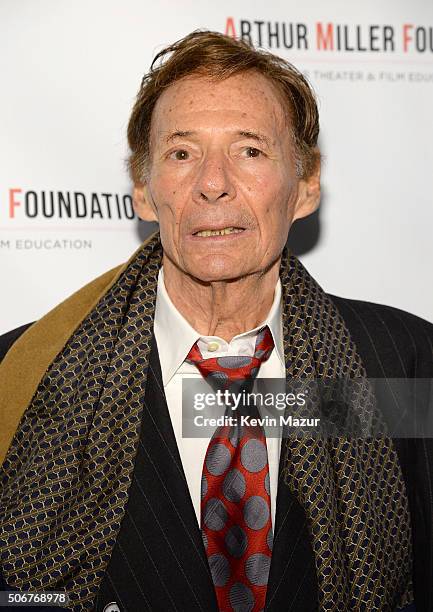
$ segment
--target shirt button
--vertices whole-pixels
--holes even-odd
[[[211,352],[217,351],[220,347],[220,346],[218,342],[213,341],[208,343],[207,348],[208,351]]]

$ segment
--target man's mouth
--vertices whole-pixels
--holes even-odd
[[[198,231],[193,234],[195,236],[201,236],[205,237],[209,236],[224,235],[243,232],[245,228],[233,227],[226,227],[218,230],[206,229]]]

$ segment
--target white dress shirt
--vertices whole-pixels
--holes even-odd
[[[252,330],[234,336],[229,343],[217,336],[202,336],[190,325],[173,304],[165,288],[163,268],[160,268],[158,279],[154,324],[154,331],[159,353],[163,383],[169,412],[175,436],[198,523],[200,525],[201,480],[203,464],[210,438],[182,438],[182,378],[202,377],[196,366],[185,362],[185,358],[197,340],[203,359],[216,357],[245,355],[250,356],[254,355],[256,337],[261,326],[268,325],[274,339],[274,348],[269,359],[261,364],[257,378],[285,378],[285,370],[282,325],[281,284],[279,278],[275,289],[273,303],[266,319]],[[270,478],[271,506],[272,525],[275,525],[275,512],[281,439],[281,431],[279,437],[267,437],[267,444]]]

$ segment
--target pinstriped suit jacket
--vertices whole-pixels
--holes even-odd
[[[125,517],[96,601],[95,612],[102,612],[109,602],[117,602],[122,612],[149,610],[153,612],[177,610],[181,612],[217,610],[216,600],[196,519],[182,467],[164,396],[157,346],[153,341],[141,437]],[[392,307],[329,295],[341,313],[356,344],[370,378],[433,378],[433,325],[420,318]],[[317,610],[317,584],[311,547],[304,512],[280,479],[277,502],[274,546],[266,605],[267,612],[307,612]],[[395,439],[409,498],[413,537],[415,601],[417,612],[433,612],[433,439]],[[0,337],[0,360],[12,344],[28,326],[24,326]],[[0,590],[8,588],[2,576],[0,567]],[[406,612],[416,609],[411,605]]]

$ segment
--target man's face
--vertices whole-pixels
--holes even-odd
[[[150,167],[146,183],[147,211],[153,210],[159,223],[164,254],[182,271],[202,281],[230,280],[265,270],[279,258],[295,213],[304,216],[301,210],[303,203],[295,170],[294,149],[281,102],[271,83],[259,73],[251,72],[233,76],[218,82],[196,75],[184,78],[167,88],[159,98],[152,116],[150,143]],[[223,230],[223,235],[210,233]],[[143,218],[151,219],[148,212]]]

